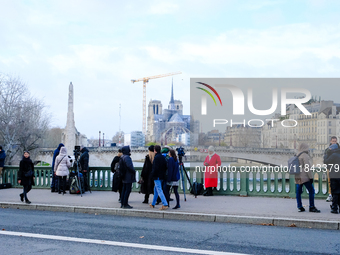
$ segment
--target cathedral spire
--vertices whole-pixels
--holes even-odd
[[[173,90],[173,77],[172,79],[172,83],[171,96],[170,104],[174,103],[174,99]]]
[[[171,98],[169,104],[169,109],[171,110],[175,110],[176,109],[174,100],[173,89],[173,77],[172,79],[172,83],[171,94]]]

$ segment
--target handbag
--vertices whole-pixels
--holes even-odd
[[[34,173],[32,169],[29,169],[29,171],[25,172],[24,176],[25,174],[25,177],[31,177],[35,174]]]

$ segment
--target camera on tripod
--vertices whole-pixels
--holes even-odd
[[[178,148],[176,148],[176,150],[178,154],[179,157],[181,157],[185,156],[184,148],[180,147]]]
[[[74,150],[73,151],[75,159],[76,162],[81,153],[80,150],[80,146],[75,146]]]

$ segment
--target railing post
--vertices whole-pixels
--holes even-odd
[[[296,190],[295,177],[294,175],[290,175],[289,180],[289,188],[290,186],[289,197],[291,198],[295,198],[296,196]]]
[[[247,192],[249,188],[249,177],[245,171],[241,171],[240,174],[240,196],[248,196],[248,192]]]

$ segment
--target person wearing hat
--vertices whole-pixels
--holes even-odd
[[[218,167],[221,166],[221,160],[219,155],[215,153],[215,151],[213,146],[209,146],[208,151],[208,155],[203,163],[206,168],[206,170],[204,174],[205,181],[205,185],[206,191],[202,194],[205,196],[213,196],[213,187],[217,187],[218,181]]]
[[[339,174],[340,166],[340,150],[337,144],[332,144],[327,152],[324,156],[324,163],[329,165],[328,169],[329,171],[330,182],[332,198],[331,213],[339,214],[338,213],[338,209],[340,206],[340,172]]]

